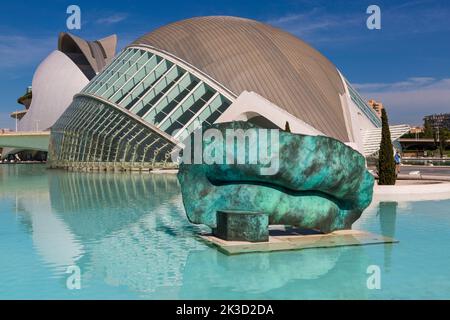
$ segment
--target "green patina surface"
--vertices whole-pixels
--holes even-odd
[[[268,223],[268,215],[263,213],[243,211],[217,211],[217,227],[213,231],[214,235],[222,239],[230,241],[265,242],[269,240]]]
[[[261,164],[181,164],[178,176],[181,186],[184,204],[188,218],[192,223],[204,224],[216,229],[217,223],[216,212],[221,210],[254,211],[269,214],[269,224],[283,224],[318,230],[328,233],[337,230],[348,229],[361,215],[364,209],[371,203],[373,190],[374,179],[365,166],[365,160],[362,155],[336,139],[320,136],[310,136],[279,132],[279,171],[273,175],[261,175]],[[254,125],[244,122],[214,124],[212,128],[217,129],[225,135],[227,129],[257,129]],[[223,138],[224,158],[234,145],[227,145],[227,140]],[[247,144],[244,153],[248,154],[254,144]],[[204,151],[213,142],[203,141]]]

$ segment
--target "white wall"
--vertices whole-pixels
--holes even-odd
[[[280,128],[284,130],[287,121],[288,122],[292,133],[295,133],[309,135],[325,135],[323,133],[284,110],[263,97],[254,92],[243,91],[238,97],[216,121],[216,123],[220,123],[234,121],[246,121],[256,116],[262,116],[269,120]]]
[[[77,66],[73,62],[73,61],[60,51],[55,50],[39,65],[34,75],[32,83],[32,103],[26,115],[18,122],[18,131],[42,131],[50,128],[63,113],[73,100],[73,96],[79,92],[87,85],[89,81]]]

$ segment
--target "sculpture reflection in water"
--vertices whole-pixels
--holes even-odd
[[[205,251],[191,251],[185,268],[183,286],[179,298],[189,299],[208,299],[208,297],[217,297],[221,299],[259,299],[263,297],[271,298],[275,296],[279,299],[333,299],[346,298],[363,299],[371,293],[366,287],[367,275],[366,271],[370,261],[364,247],[340,247],[328,249],[312,249],[295,251],[249,254],[234,256],[226,256],[218,252],[213,253]],[[193,293],[192,287],[197,288]],[[241,292],[241,296],[236,295]]]

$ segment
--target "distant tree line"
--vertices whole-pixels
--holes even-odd
[[[434,150],[438,151],[441,157],[444,157],[445,151],[450,145],[450,144],[446,141],[450,139],[450,132],[447,128],[441,127],[433,127],[429,120],[425,118],[423,128],[424,128],[423,132],[417,134],[413,133],[404,134],[403,138],[415,138],[434,139]]]

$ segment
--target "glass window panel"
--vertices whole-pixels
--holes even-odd
[[[115,84],[126,71],[128,69],[134,64],[136,56],[140,56],[139,51],[141,50],[133,50],[135,51],[133,55],[122,65],[121,64],[120,68],[113,73],[112,76],[105,80],[105,84],[93,93],[98,96],[103,96],[108,89]]]
[[[179,139],[182,140],[195,130],[200,123],[206,122],[207,124],[211,124],[215,122],[220,115],[226,110],[231,103],[228,99],[220,95],[218,95],[206,108],[202,110],[197,119],[191,122],[180,136]]]
[[[149,101],[145,107],[138,113],[139,116],[143,116],[161,99],[174,85],[179,79],[182,75],[183,74],[179,74],[177,77],[164,86],[164,87],[153,99]],[[164,83],[165,82],[170,80],[169,79],[165,79]],[[159,88],[155,88],[156,91]],[[162,88],[162,83],[161,86]]]
[[[146,93],[141,100],[131,111],[139,115],[139,116],[143,116],[164,94],[173,85],[177,78],[181,77],[181,69],[173,65],[164,75],[163,74],[150,89],[148,89]]]
[[[129,58],[135,54],[135,50],[131,49],[129,49],[127,53],[123,58],[123,59],[117,61],[112,65],[103,72],[102,71],[103,76],[99,79],[97,84],[89,90],[89,93],[91,93],[95,94],[102,86],[106,84],[115,73],[126,64]]]
[[[177,85],[172,88],[165,98],[160,101],[148,114],[144,119],[145,120],[154,124],[158,124],[180,103],[199,82],[198,78],[189,75],[183,78]]]
[[[162,60],[157,66],[150,74],[146,76],[142,82],[136,86],[133,90],[120,104],[133,112],[137,112],[144,106],[140,103],[138,103],[140,99],[144,97],[162,77],[173,64],[166,60]]]
[[[136,87],[146,76],[148,74],[155,68],[159,61],[157,57],[153,55],[137,72],[127,83],[109,99],[114,102],[119,104],[129,93],[133,91]]]
[[[101,80],[104,76],[110,72],[118,62],[123,60],[123,59],[129,52],[128,48],[127,50],[123,50],[120,54],[116,56],[106,68],[103,72],[98,73],[91,81],[82,91],[83,92],[87,92]]]
[[[199,110],[205,103],[204,98],[208,96],[211,97],[214,92],[211,94],[207,91],[213,91],[208,87],[202,83],[201,85],[197,86],[192,93],[181,105],[177,107],[169,117],[162,121],[160,125],[160,129],[169,133],[172,134],[174,130],[173,128],[178,126],[174,124],[176,120],[184,126],[195,114],[195,110]]]
[[[119,57],[112,62],[104,71],[98,74],[98,77],[94,78],[92,82],[82,91],[92,93],[96,91],[104,82],[104,80],[114,73],[114,71],[118,69],[126,60],[129,56],[133,54],[133,50],[129,49],[125,49]]]
[[[120,75],[119,71],[117,80],[113,83],[107,91],[102,94],[103,97],[109,100],[115,93],[119,91],[122,87],[126,83],[137,73],[140,68],[144,63],[144,61],[148,61],[148,52],[139,50],[136,57],[135,61],[130,60],[128,68],[124,70]]]

